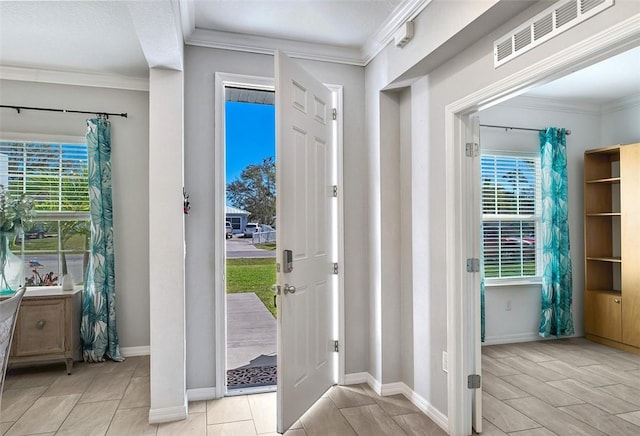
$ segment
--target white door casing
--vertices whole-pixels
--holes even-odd
[[[482,220],[480,196],[481,190],[481,161],[480,153],[481,149],[479,129],[479,119],[478,114],[474,113],[463,118],[466,125],[466,144],[471,144],[472,156],[467,156],[467,185],[472,187],[469,191],[470,196],[467,200],[470,207],[469,214],[474,222],[480,224],[469,228],[467,245],[471,250],[468,257],[483,260],[480,241]],[[473,296],[470,306],[473,313],[469,317],[472,321],[469,325],[471,330],[470,336],[474,339],[472,345],[474,350],[469,356],[472,360],[469,364],[472,374],[481,375],[481,315],[480,272],[468,273],[469,295]],[[480,387],[471,391],[471,409],[472,413],[471,424],[476,433],[482,433],[482,382]]]
[[[278,410],[277,425],[279,433],[287,430],[334,382],[333,334],[334,280],[332,268],[333,238],[335,232],[334,208],[338,206],[332,188],[335,182],[335,153],[332,145],[334,124],[332,117],[332,94],[327,88],[282,53],[275,53],[276,102],[276,152],[277,170],[276,179],[277,199],[276,203],[278,262],[280,266],[277,274],[280,291],[277,297],[278,311],[277,331],[278,335]],[[283,250],[292,250],[292,271],[287,272]]]

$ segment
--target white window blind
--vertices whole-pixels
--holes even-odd
[[[536,244],[540,219],[540,160],[538,156],[523,154],[516,155],[504,154],[483,154],[481,159],[483,233],[484,266],[486,278],[499,278],[530,277],[538,275],[538,248]]]
[[[87,162],[87,148],[85,144],[64,144],[29,142],[0,142],[0,183],[14,195],[24,193],[34,198],[36,211],[66,212],[89,211],[89,204]]]

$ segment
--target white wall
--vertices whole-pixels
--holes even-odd
[[[187,305],[187,385],[188,389],[204,389],[215,387],[215,355],[214,284],[214,249],[210,242],[215,230],[211,224],[216,213],[213,202],[214,176],[211,170],[214,164],[214,73],[221,72],[267,77],[273,77],[273,56],[187,46],[185,55],[185,185],[190,194],[192,210],[186,221],[187,267],[186,273]],[[368,319],[368,267],[366,257],[368,243],[367,232],[367,167],[363,162],[366,157],[363,107],[364,103],[364,69],[359,67],[301,60],[300,64],[326,84],[344,85],[344,182],[345,256],[343,269],[345,281],[346,343],[344,348],[346,355],[346,373],[366,372],[369,334],[367,327]]]
[[[567,136],[567,165],[569,193],[569,220],[573,281],[573,317],[576,336],[582,336],[584,332],[583,320],[584,255],[583,237],[583,155],[585,150],[603,145],[599,142],[600,132],[600,114],[597,108],[563,105],[543,100],[525,99],[520,97],[480,112],[480,124],[487,124],[529,127],[533,128],[554,127],[562,127],[571,130],[571,135]],[[534,340],[538,339],[538,330],[540,323],[540,285],[520,285],[516,286],[488,286],[486,292],[486,344]],[[506,150],[518,150],[535,153],[539,152],[538,132],[481,128],[481,146],[483,150],[501,151]],[[506,310],[507,301],[511,302],[511,311]]]
[[[609,106],[604,108],[605,112],[602,116],[601,121],[601,144],[626,144],[640,142],[640,93],[627,99],[615,103]]]
[[[149,198],[149,113],[148,92],[0,80],[0,92],[3,104],[83,110],[95,110],[103,112],[128,112],[128,118],[110,117],[111,125],[115,260],[116,260],[117,322],[120,344],[126,353],[129,347],[146,347],[141,350],[130,350],[137,353],[146,351],[149,344],[149,238],[148,234]],[[84,137],[86,132],[86,119],[92,115],[47,112],[23,111],[19,114],[9,109],[0,109],[0,132],[6,132],[66,135]]]

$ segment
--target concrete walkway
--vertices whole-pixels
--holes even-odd
[[[252,242],[252,238],[242,238],[235,236],[232,238],[226,240],[226,246],[227,258],[231,259],[236,258],[272,258],[276,257],[276,252],[274,251],[260,249],[255,247]]]
[[[245,367],[268,366],[276,365],[277,344],[276,321],[255,293],[239,293],[235,294],[227,294],[227,370]]]

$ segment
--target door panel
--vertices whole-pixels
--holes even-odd
[[[331,93],[327,88],[283,54],[277,52],[275,60],[276,74],[276,90],[277,216],[279,263],[284,266],[283,250],[292,250],[293,270],[287,273],[282,266],[277,274],[281,291],[278,296],[278,432],[285,432],[333,383],[334,367],[332,333],[333,285],[331,264],[332,240],[331,236],[335,230],[331,210],[336,204],[332,197],[334,158],[332,139]],[[295,286],[295,293],[287,292],[286,285]]]

